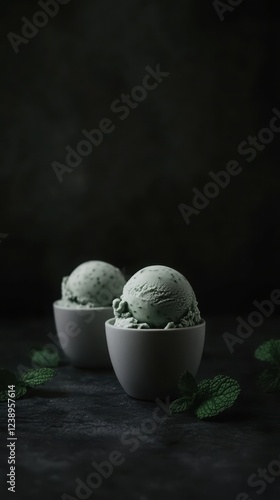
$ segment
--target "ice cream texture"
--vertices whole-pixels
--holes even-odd
[[[89,261],[80,265],[68,276],[63,278],[62,283],[62,300],[58,302],[60,306],[75,308],[82,308],[107,307],[112,306],[113,299],[120,296],[126,281],[120,270],[112,265],[101,261]]]
[[[195,294],[188,280],[180,273],[172,268],[160,265],[154,265],[142,269],[132,276],[123,288],[123,292],[120,298],[116,298],[113,302],[113,306],[115,318],[115,325],[124,328],[138,328],[142,329],[157,328],[161,328],[165,329],[186,327],[198,325],[202,321]]]

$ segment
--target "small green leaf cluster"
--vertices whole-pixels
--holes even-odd
[[[58,367],[60,360],[60,358],[57,350],[55,351],[51,351],[53,350],[46,348],[44,348],[40,350],[36,349],[32,349],[31,354],[31,359],[33,366],[35,366],[47,368],[54,368]]]
[[[180,398],[171,403],[170,408],[170,413],[181,413],[189,410],[200,419],[204,419],[213,417],[223,412],[234,404],[240,393],[240,387],[237,381],[227,376],[219,375],[211,379],[207,379],[197,384],[193,376],[187,371],[186,371],[180,379],[178,388],[181,394]]]
[[[49,368],[40,368],[38,369],[30,370],[23,375],[20,379],[17,379],[16,375],[12,372],[6,369],[0,369],[0,402],[7,401],[9,396],[8,395],[8,386],[14,386],[15,400],[25,395],[28,390],[42,384],[46,382],[53,377],[55,373],[53,369]]]

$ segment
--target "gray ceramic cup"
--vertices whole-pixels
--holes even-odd
[[[121,385],[127,394],[135,399],[150,400],[169,396],[173,398],[178,396],[178,382],[181,375],[187,370],[195,377],[201,362],[205,339],[206,325],[205,321],[195,327],[167,329],[133,329],[114,326],[115,319],[111,319],[106,322],[106,335],[110,357],[116,375]]]
[[[102,368],[112,368],[107,346],[105,331],[105,321],[112,317],[113,311],[112,307],[82,308],[84,309],[72,308],[67,308],[60,305],[58,301],[53,304],[56,328],[61,347],[64,353],[72,365],[83,368],[99,369]]]

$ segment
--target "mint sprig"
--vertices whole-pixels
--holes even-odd
[[[15,390],[13,391],[15,394],[15,396],[11,399],[18,399],[25,395],[27,391],[27,389],[23,383],[19,382],[15,383],[17,384],[12,384],[15,386]],[[2,402],[7,401],[9,397],[8,390],[6,389],[0,391],[0,402]]]
[[[195,395],[195,393],[193,396],[189,397],[184,397],[177,399],[171,403],[170,407],[169,408],[170,412],[174,414],[175,413],[180,413],[184,412],[188,410],[192,407],[194,401]]]
[[[201,419],[214,417],[223,412],[234,404],[240,393],[240,387],[237,381],[229,377],[221,375],[219,375],[209,380],[205,380],[198,385],[197,402],[196,408],[194,410],[197,417]]]
[[[53,377],[55,373],[53,369],[47,368],[42,368],[34,370],[30,370],[23,375],[19,380],[13,372],[5,369],[0,369],[0,402],[7,401],[9,396],[8,395],[8,386],[15,386],[14,394],[15,393],[14,399],[18,399],[26,394],[28,390],[36,386],[44,383]]]
[[[261,373],[258,379],[258,385],[260,389],[264,392],[272,393],[280,391],[280,340],[274,340],[272,339],[262,344],[256,349],[255,354],[255,358],[261,361],[268,363],[269,366]]]
[[[200,419],[212,418],[223,412],[234,404],[240,393],[240,387],[238,382],[232,378],[221,375],[216,376],[212,379],[207,379],[197,384],[194,378],[187,370],[180,379],[178,386],[182,397],[174,401],[170,406],[170,413],[180,413],[190,410]]]
[[[24,384],[28,387],[32,388],[38,385],[40,385],[46,382],[54,376],[54,370],[50,368],[42,368],[38,369],[30,370],[22,376],[22,380]]]
[[[46,348],[44,348],[40,350],[34,348],[31,352],[31,359],[33,366],[36,366],[44,368],[54,368],[58,366],[60,361],[60,357],[58,352],[56,350],[55,352],[50,349]]]
[[[263,392],[272,393],[280,391],[280,369],[278,368],[270,367],[272,368],[268,368],[261,373],[258,379],[258,385],[259,387]]]
[[[189,397],[193,395],[197,392],[198,387],[195,379],[187,370],[180,378],[178,386],[180,392],[182,396],[186,396]]]
[[[267,341],[259,346],[256,350],[255,353],[255,358],[261,361],[267,362],[274,365],[280,365],[280,340],[272,340],[274,339]]]
[[[171,413],[181,413],[190,409],[194,402],[195,397],[197,390],[197,384],[193,376],[187,371],[180,377],[178,387],[182,397],[178,399],[171,403],[170,408],[169,407]]]

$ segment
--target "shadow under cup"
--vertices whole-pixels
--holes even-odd
[[[172,398],[178,396],[178,383],[181,375],[187,370],[195,377],[201,362],[204,346],[206,325],[205,321],[195,327],[167,329],[133,329],[117,327],[113,318],[106,322],[106,335],[110,357],[116,375],[125,392],[133,398],[144,400],[153,400],[168,396]]]
[[[114,315],[112,307],[83,308],[84,309],[62,307],[56,301],[53,305],[56,329],[62,350],[73,366],[84,368],[98,369],[107,368],[112,368],[107,345],[105,330],[105,322]]]

